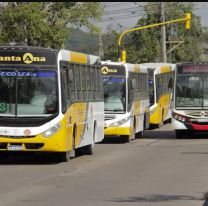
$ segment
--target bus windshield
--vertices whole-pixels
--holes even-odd
[[[204,108],[208,108],[208,74],[200,75],[194,75],[186,74],[184,75],[179,75],[177,76],[176,85],[176,107],[191,107]]]
[[[0,70],[0,116],[13,116],[17,117],[32,116],[49,116],[58,112],[58,104],[57,75],[55,71],[51,70],[40,70],[36,71],[29,69],[31,70]]]
[[[125,78],[111,77],[103,77],[104,93],[104,109],[105,111],[116,112],[125,112],[126,110],[126,94],[125,83]]]

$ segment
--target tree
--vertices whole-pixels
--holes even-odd
[[[193,3],[173,2],[165,2],[165,13],[166,21],[180,18],[185,17],[185,13],[189,12],[192,13],[191,26],[191,30],[186,30],[185,25],[184,27],[185,22],[170,24],[166,27],[166,33],[167,39],[184,41],[183,46],[176,47],[173,51],[171,57],[171,61],[169,58],[168,60],[174,63],[188,61],[199,61],[202,50],[200,46],[200,36],[203,34],[200,18],[196,16],[193,12]],[[129,60],[139,63],[146,62],[156,62],[161,61],[161,32],[160,27],[156,27],[150,29],[142,30],[139,32],[130,35],[131,37],[128,42],[129,48],[128,46],[127,52]],[[158,22],[160,22],[160,16],[159,12],[155,14],[153,13],[148,13],[147,7],[152,3],[147,5],[146,10],[147,17],[140,20],[138,22],[139,25],[146,25]],[[173,39],[172,31],[174,27],[175,32],[175,36]],[[167,52],[170,48],[170,43],[167,47]],[[132,52],[133,48],[139,52]]]
[[[65,41],[70,34],[71,28],[76,27],[85,27],[91,32],[97,32],[98,28],[95,26],[93,21],[98,20],[101,16],[103,9],[100,2],[10,2],[3,5],[0,10],[0,44],[3,45],[8,44],[12,42],[19,43],[23,43],[27,45],[34,46],[39,46],[55,48],[60,48],[64,46]]]

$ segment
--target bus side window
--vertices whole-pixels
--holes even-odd
[[[134,93],[132,82],[133,84],[132,78],[133,80],[133,76],[130,72],[129,74],[128,83],[128,111],[130,111],[133,103],[133,91]]]
[[[86,68],[86,74],[85,72],[86,76],[86,89],[87,93],[86,91],[87,99],[90,100],[91,98],[91,80],[90,76],[91,78],[90,71],[90,66],[87,65]]]
[[[69,103],[69,94],[68,83],[68,79],[66,70],[62,70],[61,73],[61,77],[62,81],[61,79],[62,85],[61,84],[62,88],[62,112],[65,113],[66,111],[66,109]]]
[[[77,92],[78,92],[78,100],[81,101],[83,100],[83,81],[82,83],[83,79],[83,74],[82,73],[83,69],[81,63],[79,66],[78,64],[79,72],[79,88]]]
[[[69,84],[69,94],[72,102],[73,101],[76,99],[75,88],[74,72],[74,69],[75,65],[73,64],[69,64],[68,74]]]

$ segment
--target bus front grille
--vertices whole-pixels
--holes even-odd
[[[29,138],[33,138],[36,136],[0,136],[0,138],[5,138],[18,139]]]
[[[7,150],[8,146],[19,146],[24,145],[26,150],[28,150],[41,149],[44,145],[44,143],[4,143],[0,142],[0,150]]]
[[[189,113],[186,114],[194,117],[208,117],[208,112],[204,112],[200,111],[199,112]]]

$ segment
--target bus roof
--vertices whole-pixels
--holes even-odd
[[[76,63],[89,64],[91,65],[96,64],[101,62],[101,58],[98,56],[82,53],[68,50],[61,49],[59,52],[59,58],[58,56],[59,60],[61,60],[68,61]]]
[[[147,67],[146,65],[138,64],[127,63],[121,62],[104,61],[101,61],[101,64],[104,65],[109,65],[120,66],[124,66],[128,71],[132,72],[136,72],[147,73]]]
[[[170,66],[173,65],[173,66],[176,64],[170,63],[159,62],[155,63],[143,63],[141,64],[146,66],[150,69],[154,69],[160,67],[166,66]]]
[[[181,63],[177,63],[177,65],[208,65],[208,62],[183,62]]]

